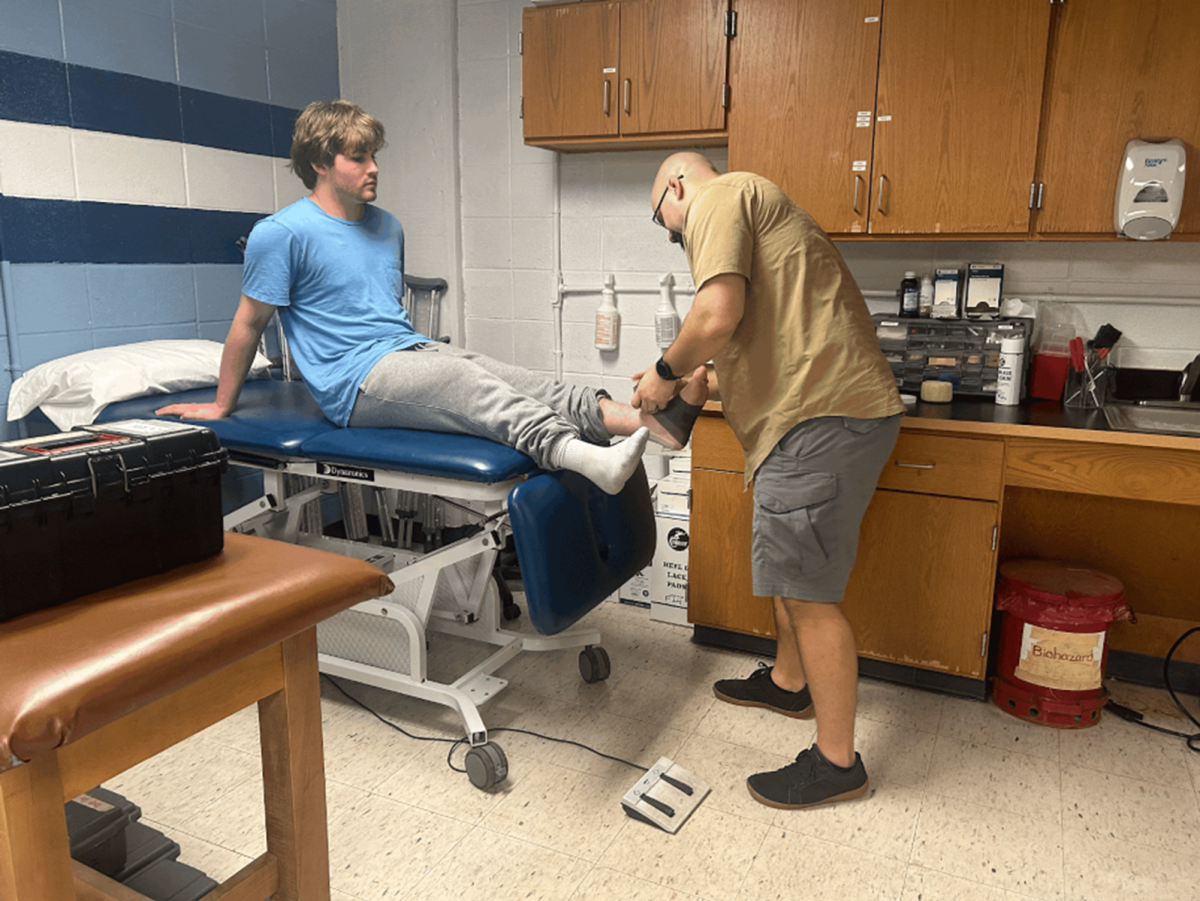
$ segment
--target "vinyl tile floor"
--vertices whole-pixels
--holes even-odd
[[[717,702],[711,690],[713,679],[747,674],[755,668],[754,657],[692,645],[689,629],[650,621],[645,610],[605,602],[585,622],[600,628],[613,670],[605,682],[587,685],[579,676],[576,651],[523,654],[499,672],[510,685],[481,709],[491,737],[506,751],[511,775],[492,792],[482,792],[446,764],[450,744],[409,739],[322,682],[332,893],[335,901],[458,900],[465,901],[754,901],[828,899],[843,901],[1140,901],[1193,901],[1200,896],[1200,757],[1178,740],[1106,715],[1095,727],[1066,732],[1019,721],[986,702],[964,700],[866,679],[861,680],[857,739],[873,788],[860,800],[806,811],[779,811],[759,805],[746,792],[746,775],[783,765],[814,739],[814,723]],[[143,820],[181,843],[181,860],[222,881],[265,850],[256,712],[250,707],[105,784],[142,807]],[[664,755],[713,785],[709,796],[674,837],[625,816],[619,802],[641,773],[578,748],[524,734],[534,732],[571,740],[648,767]],[[339,680],[346,690],[410,733],[441,739],[461,737],[461,724],[450,709]],[[430,677],[451,680],[490,651],[478,644],[433,636]],[[1188,732],[1161,692],[1113,683],[1113,696],[1164,725]]]

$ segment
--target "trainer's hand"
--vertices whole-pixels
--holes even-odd
[[[653,369],[648,369],[634,376],[639,382],[631,400],[631,406],[640,409],[645,413],[652,415],[662,410],[682,387],[682,380],[670,381],[661,379]]]
[[[202,403],[200,404],[173,404],[155,410],[155,415],[163,416],[165,415],[178,416],[182,419],[189,420],[210,420],[223,418],[228,414],[215,403]]]

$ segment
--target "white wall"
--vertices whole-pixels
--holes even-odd
[[[378,203],[401,219],[406,236],[406,271],[412,275],[444,278],[450,283],[440,330],[462,344],[463,334],[461,292],[460,203],[457,153],[458,131],[456,52],[457,28],[454,0],[341,0],[337,3],[340,80],[343,98],[358,104],[384,122],[388,144],[378,157],[381,168]]]
[[[523,145],[519,115],[520,67],[517,39],[525,0],[464,0],[439,2],[339,0],[343,91],[379,113],[395,134],[396,122],[428,114],[430,121],[418,124],[423,139],[402,164],[401,206],[387,193],[381,200],[410,224],[425,213],[409,201],[445,181],[454,159],[461,179],[461,208],[453,207],[448,184],[438,198],[448,222],[443,233],[428,232],[427,243],[445,242],[439,253],[431,246],[425,252],[431,265],[446,260],[448,279],[461,278],[460,308],[467,346],[538,370],[553,371],[552,302],[555,296],[554,241],[561,239],[561,266],[567,286],[592,286],[593,294],[568,296],[564,310],[564,374],[568,380],[602,383],[619,398],[629,395],[628,374],[657,357],[652,334],[656,294],[620,295],[622,287],[656,288],[660,274],[673,271],[679,284],[691,284],[683,256],[649,220],[649,185],[664,152],[634,151],[560,155]],[[1180,366],[1200,345],[1200,243],[858,241],[839,244],[864,290],[894,290],[906,269],[925,270],[996,260],[1006,263],[1006,295],[1057,295],[1073,303],[1088,334],[1107,321],[1124,330],[1124,351],[1139,350],[1142,365]],[[623,323],[620,350],[600,353],[592,346],[592,319],[605,274],[615,274]],[[402,85],[383,83],[393,55],[407,52]],[[456,104],[457,130],[445,120],[443,103]],[[1124,303],[1088,302],[1087,297],[1128,297]],[[410,270],[434,275],[420,262],[410,258]],[[891,303],[872,301],[875,310],[891,309]],[[561,219],[556,220],[556,183]],[[712,155],[724,166],[722,150]]]

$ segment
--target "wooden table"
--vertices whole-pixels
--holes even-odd
[[[391,582],[370,564],[322,551],[227,532],[223,554],[0,624],[0,897],[7,901],[135,901],[143,896],[71,860],[63,803],[251,704],[258,702],[268,851],[206,897],[215,901],[261,901],[268,896],[291,901],[328,901],[330,893],[315,623],[354,604],[391,592]]]

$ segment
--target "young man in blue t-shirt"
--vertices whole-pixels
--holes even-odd
[[[680,396],[660,410],[639,410],[613,401],[604,391],[569,386],[478,354],[440,343],[415,331],[398,300],[403,291],[404,239],[399,220],[374,206],[379,169],[374,156],[384,143],[384,126],[357,106],[342,100],[311,103],[296,120],[290,166],[312,193],[256,224],[248,241],[241,299],[225,343],[216,398],[213,403],[166,406],[156,412],[191,419],[218,419],[233,412],[262,332],[272,313],[278,310],[293,358],[326,416],[339,426],[411,428],[471,434],[501,442],[530,455],[542,468],[578,471],[609,493],[618,493],[637,466],[648,439],[670,447],[681,447],[708,392],[705,377],[681,381]],[[608,442],[615,436],[632,436],[614,446]]]

